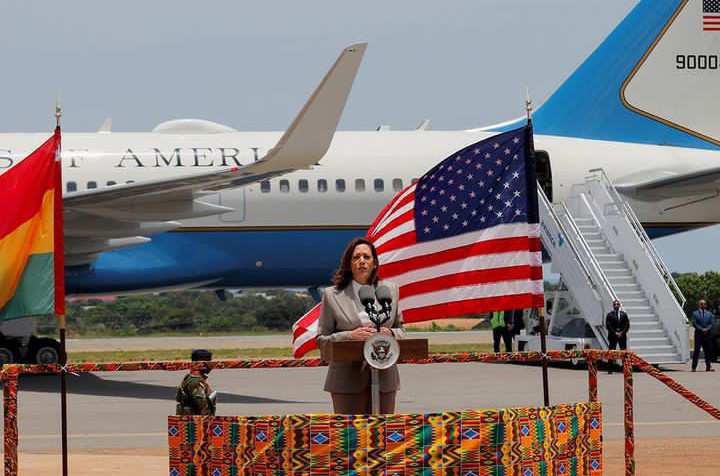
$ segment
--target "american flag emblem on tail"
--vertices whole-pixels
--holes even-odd
[[[396,282],[400,288],[400,305],[406,323],[453,317],[489,311],[543,306],[542,260],[537,211],[537,193],[532,152],[531,127],[527,126],[500,134],[471,145],[451,155],[397,195],[379,214],[367,233],[367,237],[377,247],[381,278]],[[314,343],[317,322],[312,330],[311,314],[319,318],[319,304],[296,323],[293,329],[294,356],[299,357],[310,349],[308,342]]]
[[[703,0],[703,31],[720,31],[720,0]]]

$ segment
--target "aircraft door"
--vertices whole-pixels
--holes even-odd
[[[535,150],[536,168],[536,177],[538,182],[549,200],[552,202],[553,198],[552,180],[552,176],[550,160],[548,152],[541,150]]]

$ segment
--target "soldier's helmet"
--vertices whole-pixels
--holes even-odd
[[[191,360],[194,361],[211,361],[212,359],[212,353],[209,351],[205,349],[196,349],[192,351],[191,356]]]

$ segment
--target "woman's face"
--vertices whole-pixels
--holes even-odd
[[[351,269],[354,280],[361,284],[370,284],[370,277],[375,267],[375,264],[371,250],[369,246],[365,244],[359,244],[354,248],[351,259]]]

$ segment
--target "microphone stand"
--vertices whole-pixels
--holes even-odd
[[[371,384],[370,389],[371,412],[376,415],[380,414],[380,395],[379,374],[379,370],[370,364]],[[379,311],[375,309],[374,303],[368,301],[365,305],[365,309],[371,322],[375,325],[378,333],[379,334],[382,325],[390,319],[390,314],[386,306],[382,306],[381,310]],[[384,319],[380,317],[381,312],[384,316]]]

